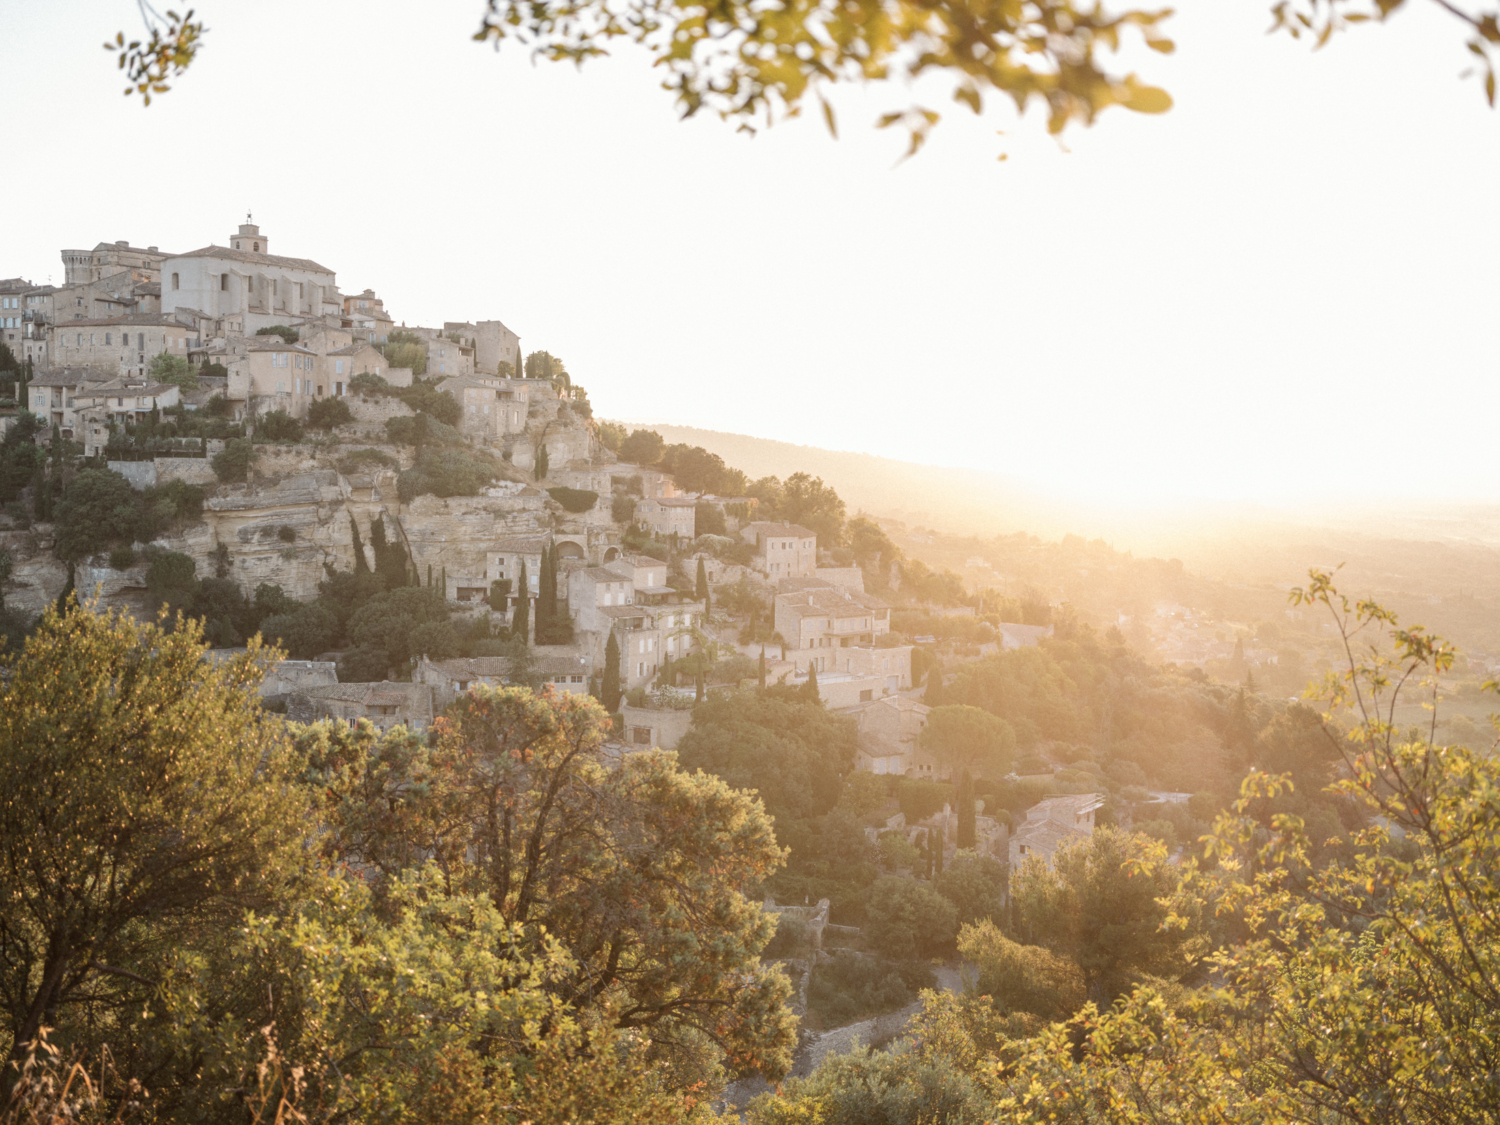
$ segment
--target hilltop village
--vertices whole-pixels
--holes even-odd
[[[34,466],[12,458],[1,542],[11,561],[3,599],[14,616],[34,616],[70,589],[142,615],[163,604],[203,615],[211,642],[229,650],[257,631],[291,651],[265,688],[295,718],[339,717],[421,729],[472,683],[532,682],[605,698],[627,743],[674,747],[708,684],[742,678],[814,689],[829,708],[864,715],[863,765],[877,773],[930,777],[935,764],[920,753],[922,655],[891,629],[891,603],[865,587],[868,573],[883,587],[902,581],[896,553],[868,520],[861,555],[842,545],[843,503],[817,479],[751,482],[702,449],[667,448],[649,431],[631,435],[594,419],[586,392],[548,352],[523,353],[519,336],[499,320],[399,327],[374,291],[342,295],[332,269],[308,259],[271,253],[268,233],[247,220],[221,244],[177,254],[115,242],[63,253],[63,286],[0,281],[0,339],[13,357],[15,410],[0,417],[9,447],[35,446]],[[1010,624],[986,646],[1033,643],[1047,628]],[[127,486],[150,514],[131,512]]]

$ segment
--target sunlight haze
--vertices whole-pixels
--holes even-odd
[[[148,109],[125,97],[103,39],[139,23],[133,3],[0,0],[0,56],[14,91],[48,87],[47,115],[18,154],[2,240],[8,264],[38,282],[62,280],[58,248],[120,239],[182,251],[225,241],[248,209],[282,252],[330,265],[345,293],[373,287],[399,325],[498,318],[586,381],[600,417],[689,425],[937,465],[985,469],[1098,503],[1230,499],[1278,503],[1309,497],[1483,498],[1500,486],[1489,430],[1500,396],[1494,340],[1500,124],[1465,67],[1461,28],[1425,8],[1335,39],[1322,53],[1274,35],[1261,2],[1189,3],[1171,22],[1176,56],[1132,55],[1132,64],[1175,96],[1173,112],[1153,118],[1113,110],[1054,144],[1036,110],[1022,120],[997,103],[981,121],[951,104],[926,151],[902,163],[903,138],[871,128],[878,113],[908,104],[901,87],[841,92],[838,141],[812,115],[747,137],[715,119],[680,122],[642,54],[628,47],[579,71],[471,43],[480,0],[433,3],[202,3],[208,42],[196,66]],[[95,182],[53,174],[82,150],[94,153]]]

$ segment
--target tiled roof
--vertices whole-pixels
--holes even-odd
[[[383,681],[371,683],[346,683],[306,688],[299,692],[305,696],[333,701],[353,702],[365,705],[404,706],[421,705],[427,702],[431,686],[422,684]]]
[[[745,526],[765,536],[778,537],[815,538],[817,533],[800,525],[772,522],[753,522]]]
[[[477,679],[482,677],[503,678],[511,673],[514,661],[506,657],[470,657],[427,662],[449,678],[462,681]],[[581,674],[587,671],[587,665],[576,658],[540,655],[532,658],[531,668],[534,673],[544,676],[562,674]]]
[[[853,592],[847,592],[827,586],[777,595],[776,599],[778,612],[784,608],[797,617],[824,616],[835,618],[846,618],[876,613],[889,609],[888,604],[871,595]]]
[[[286,268],[296,268],[333,275],[334,271],[311,260],[243,251],[214,245],[174,256],[184,258],[214,258],[252,264],[271,265]]]
[[[30,381],[27,386],[59,387],[76,386],[84,382],[101,383],[108,381],[114,376],[86,367],[40,369]]]
[[[191,329],[169,314],[151,313],[130,313],[108,318],[61,320],[54,325],[55,329],[66,330],[81,327],[138,326],[156,326],[176,328],[187,332]]]

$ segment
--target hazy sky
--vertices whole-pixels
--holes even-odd
[[[1041,114],[973,116],[950,105],[929,149],[898,167],[901,139],[869,127],[877,113],[908,104],[904,88],[853,90],[839,98],[841,141],[812,116],[748,139],[715,119],[681,123],[643,56],[629,49],[579,71],[470,43],[483,0],[200,0],[209,44],[190,73],[148,109],[125,97],[103,39],[140,26],[133,0],[0,0],[0,59],[11,109],[0,274],[61,280],[59,249],[118,239],[182,251],[225,240],[250,207],[278,253],[313,258],[334,269],[345,293],[373,286],[398,322],[502,318],[527,347],[560,354],[603,416],[680,423],[1017,475],[1107,501],[1185,496],[1282,500],[1302,493],[1497,498],[1500,487],[1493,427],[1500,401],[1496,263],[1500,260],[1500,122],[1464,68],[1461,28],[1421,0],[1387,26],[1352,32],[1317,55],[1267,29],[1263,0],[1186,0],[1172,27],[1179,54],[1141,59],[1142,75],[1170,88],[1178,107],[1163,118],[1112,111],[1060,147],[1045,137]]]

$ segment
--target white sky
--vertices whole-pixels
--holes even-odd
[[[975,118],[954,106],[922,155],[897,167],[901,138],[870,127],[877,113],[908,104],[901,87],[846,92],[838,101],[842,140],[830,140],[816,114],[749,139],[711,118],[682,124],[643,56],[630,50],[579,71],[470,43],[483,0],[200,0],[209,43],[191,72],[148,110],[129,98],[101,41],[140,25],[132,0],[0,0],[0,62],[10,106],[0,275],[61,280],[60,249],[119,239],[181,251],[226,240],[249,207],[277,253],[314,258],[335,270],[345,293],[373,286],[399,323],[500,317],[533,349],[560,354],[603,416],[678,423],[1010,474],[1097,501],[1157,502],[1183,496],[1281,501],[1300,495],[1495,497],[1500,489],[1494,446],[1500,120],[1463,69],[1462,28],[1420,0],[1388,26],[1351,32],[1318,55],[1267,29],[1265,0],[1187,0],[1171,27],[1179,54],[1141,58],[1138,69],[1173,92],[1178,108],[1162,118],[1109,111],[1093,129],[1069,132],[1066,153],[1045,137],[1041,113]]]

